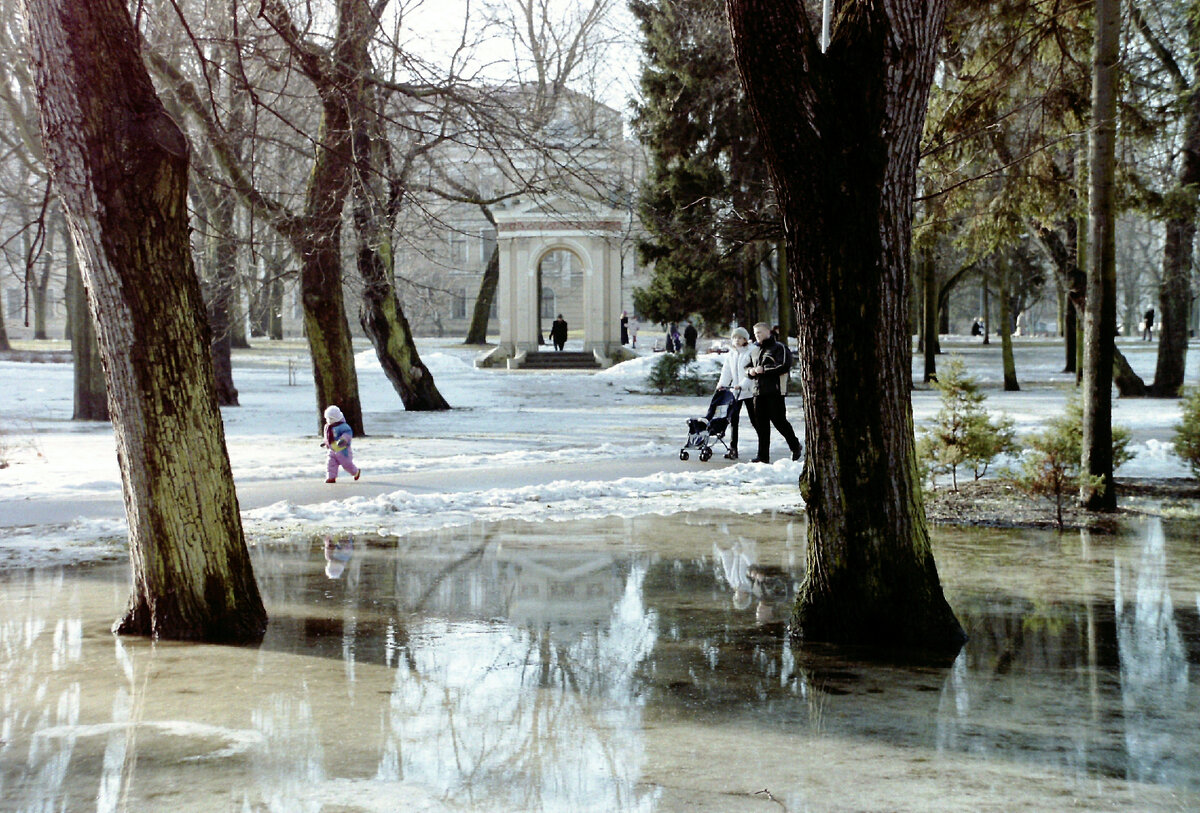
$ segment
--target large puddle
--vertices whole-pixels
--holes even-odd
[[[825,647],[793,647],[781,632],[803,565],[803,521],[787,516],[715,516],[706,514],[564,523],[505,523],[395,539],[306,539],[257,547],[254,565],[273,620],[260,648],[194,646],[114,638],[107,630],[127,600],[127,566],[81,567],[0,574],[0,811],[678,811],[1200,809],[1200,597],[1200,550],[1194,525],[1146,523],[1106,537],[993,531],[938,532],[936,546],[947,594],[972,638],[952,664],[874,662]]]

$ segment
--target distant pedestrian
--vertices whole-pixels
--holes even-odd
[[[984,334],[984,330],[978,319],[973,321],[971,329],[971,336],[981,336]]]
[[[561,313],[560,313],[552,324],[550,335],[556,351],[562,351],[567,340],[568,330],[568,324]]]
[[[640,324],[636,314],[630,318],[628,325],[628,330],[632,348],[637,349],[637,338]]]
[[[682,342],[678,328],[675,323],[671,323],[668,329],[666,339],[666,351],[674,353],[679,352],[682,348]]]
[[[786,407],[780,380],[787,372],[787,352],[783,344],[773,338],[770,327],[761,321],[754,326],[754,334],[759,344],[752,349],[747,376],[754,381],[754,395],[751,414],[758,436],[758,455],[751,462],[770,463],[770,425],[775,426],[788,444],[793,460],[798,460],[802,450],[801,444],[786,416]]]
[[[1153,308],[1149,308],[1144,315],[1143,335],[1142,338],[1147,341],[1151,341],[1153,337],[1152,330],[1155,316],[1155,312]]]
[[[686,324],[683,334],[683,339],[684,345],[688,350],[695,351],[697,347],[698,332],[696,328],[689,319]]]
[[[629,344],[629,318],[626,311],[622,311],[620,321],[620,340],[622,346]]]
[[[331,405],[324,411],[325,423],[322,446],[328,450],[326,483],[335,483],[340,468],[344,468],[357,481],[362,471],[353,463],[351,447],[353,431],[346,421],[339,407]]]

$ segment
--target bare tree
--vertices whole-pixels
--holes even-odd
[[[135,44],[139,41],[124,3],[117,0],[22,2],[48,166],[71,225],[105,364],[129,524],[134,593],[127,614],[113,627],[117,632],[180,639],[238,641],[261,639],[267,620],[246,549],[215,392],[200,288],[189,257],[187,206],[188,146],[183,134],[159,102]]]

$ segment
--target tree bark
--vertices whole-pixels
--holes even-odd
[[[204,641],[260,640],[267,622],[246,547],[216,399],[201,294],[189,254],[186,196],[188,157],[187,140],[157,99],[135,45],[138,40],[125,4],[117,0],[23,0],[48,166],[71,225],[106,370],[129,524],[134,593],[126,616],[114,626],[115,632]]]
[[[1011,270],[1009,260],[1002,250],[998,256],[999,298],[999,309],[998,320],[1001,326],[1001,339],[1003,378],[1004,382],[1003,387],[1005,391],[1019,391],[1020,388],[1016,373],[1012,335],[1014,326],[1010,308],[1011,298],[1010,292]]]
[[[1112,438],[1112,394],[1116,315],[1115,228],[1115,160],[1117,80],[1116,76],[1119,54],[1120,0],[1096,0],[1096,23],[1093,56],[1092,123],[1089,150],[1089,234],[1087,288],[1088,309],[1085,314],[1083,387],[1083,432],[1081,469],[1090,476],[1081,480],[1080,503],[1089,510],[1113,511],[1117,505],[1113,469]]]
[[[917,469],[910,398],[911,350],[906,303],[917,151],[945,8],[944,1],[844,2],[829,50],[822,55],[802,5],[784,0],[726,0],[735,56],[770,169],[784,223],[790,280],[799,331],[799,376],[802,381],[808,445],[801,487],[808,511],[808,570],[792,615],[792,634],[809,639],[907,647],[958,648],[965,637],[942,592],[930,544]]]
[[[64,242],[67,246],[66,301],[73,360],[74,400],[73,420],[109,421],[108,397],[101,356],[95,329],[89,309],[80,269],[73,241],[68,233]]]

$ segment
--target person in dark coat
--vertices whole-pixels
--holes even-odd
[[[620,322],[620,341],[623,346],[629,344],[629,328],[628,330],[629,320],[628,315],[626,311],[622,311]]]
[[[697,346],[698,332],[695,326],[688,320],[683,333],[683,341],[686,348],[695,351]]]
[[[550,335],[556,351],[563,351],[568,333],[568,324],[560,313],[552,324]]]
[[[1150,342],[1154,336],[1152,330],[1155,316],[1155,312],[1152,307],[1145,312],[1144,316],[1143,339]]]
[[[798,460],[802,450],[802,446],[786,416],[786,408],[781,382],[782,377],[787,374],[787,354],[784,346],[773,338],[771,328],[765,323],[759,322],[754,327],[754,334],[759,343],[751,352],[747,375],[753,382],[754,392],[751,417],[758,435],[758,454],[751,462],[770,463],[770,429],[773,424],[788,444],[793,460]]]
[[[679,332],[675,323],[671,323],[666,334],[666,351],[674,353],[679,352],[682,348],[682,341]]]

